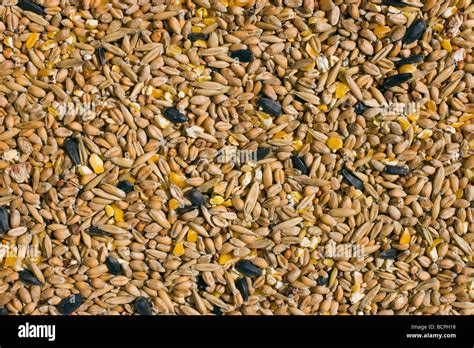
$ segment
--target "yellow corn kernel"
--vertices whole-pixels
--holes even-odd
[[[313,59],[317,59],[317,58],[319,54],[317,50],[309,43],[305,46],[305,49],[309,56]]]
[[[399,69],[399,73],[413,73],[417,70],[415,66],[410,64],[403,64]]]
[[[88,175],[93,173],[93,171],[87,166],[78,166],[78,170],[79,174],[85,176],[83,175]]]
[[[170,172],[169,178],[170,182],[174,184],[180,188],[184,188],[186,185],[186,178],[184,175],[180,175],[174,172]]]
[[[95,153],[91,155],[89,159],[89,162],[92,167],[92,168],[96,174],[100,174],[104,172],[105,171],[104,168],[102,159],[96,154]]]
[[[459,128],[464,125],[464,122],[454,122],[450,124],[451,126],[455,128]]]
[[[196,16],[200,18],[204,18],[208,17],[208,12],[206,8],[203,7],[199,8],[196,12]]]
[[[305,71],[310,72],[314,70],[315,66],[315,61],[312,61],[312,62],[304,67],[301,68],[302,71]]]
[[[7,47],[14,48],[14,42],[12,37],[5,37],[5,40],[4,38],[3,42]]]
[[[300,151],[303,147],[303,143],[302,141],[298,139],[299,140],[294,140],[293,143],[293,147],[295,150],[296,151]]]
[[[407,116],[409,120],[415,123],[417,122],[419,118],[419,114],[415,113],[413,114],[411,114]]]
[[[436,105],[434,101],[433,100],[429,100],[425,105],[428,110],[432,112],[435,112],[436,110]]]
[[[441,23],[437,23],[433,26],[433,30],[438,32],[443,30],[444,27],[443,26]]]
[[[187,241],[193,243],[197,241],[198,239],[198,234],[194,230],[190,229],[187,234]]]
[[[232,201],[230,199],[226,199],[228,200],[224,201],[222,205],[225,207],[231,207],[232,205]]]
[[[405,131],[411,126],[409,120],[408,122],[407,118],[401,116],[397,118],[397,120],[399,123],[403,131]]]
[[[438,238],[434,240],[431,246],[431,248],[435,248],[436,247],[440,244],[444,242],[445,241],[441,238]]]
[[[452,46],[450,40],[446,39],[445,39],[441,41],[441,45],[443,49],[447,51],[448,53],[452,52]]]
[[[313,265],[317,264],[317,260],[313,258],[310,258],[310,264],[314,264]]]
[[[460,122],[464,122],[468,121],[472,119],[474,119],[474,114],[469,114],[471,115],[464,115],[459,118],[459,120]]]
[[[260,118],[261,122],[263,128],[268,129],[272,126],[273,122],[273,121],[272,117],[268,114],[263,112],[257,111],[257,116]]]
[[[399,242],[400,244],[405,245],[409,244],[410,240],[410,234],[408,230],[409,229],[405,229],[402,233],[401,238],[400,236]]]
[[[312,34],[312,31],[311,30],[308,30],[304,31],[300,33],[302,37],[308,36]]]
[[[329,137],[326,143],[328,147],[332,150],[337,150],[343,146],[343,140],[338,137],[332,136],[330,137]]]
[[[168,202],[169,209],[174,210],[178,208],[180,204],[179,204],[178,200],[175,199],[175,198],[171,198],[173,199],[170,199],[169,204]]]
[[[184,254],[184,243],[181,241],[175,245],[175,246],[173,250],[173,254],[178,257]]]
[[[313,205],[314,203],[315,205],[319,204],[319,198],[315,198],[313,201]]]
[[[330,267],[334,265],[334,260],[332,259],[325,259],[323,262],[323,264],[329,267]]]
[[[280,131],[276,133],[275,133],[273,137],[275,139],[285,139],[289,136],[288,135],[285,131]]]
[[[390,33],[391,29],[390,27],[386,26],[379,25],[375,27],[373,31],[376,36],[380,39],[384,37],[389,33]]]
[[[328,110],[328,106],[326,104],[322,104],[317,107],[319,110],[324,112]]]
[[[131,176],[127,179],[130,183],[134,184],[136,181],[137,180],[133,177]]]
[[[293,191],[289,194],[292,196],[296,203],[297,203],[303,198],[302,194],[297,191]]]
[[[218,205],[222,204],[225,200],[222,196],[215,196],[210,199],[210,204],[213,205]]]
[[[172,57],[177,56],[175,55],[181,54],[181,48],[179,46],[172,44],[173,45],[169,45],[166,50],[166,54]]]
[[[251,2],[247,0],[230,0],[229,2],[229,6],[237,6],[242,7],[246,6]]]
[[[114,214],[114,208],[111,206],[110,205],[106,205],[105,207],[105,211],[108,218],[109,216],[109,218],[113,216]]]
[[[350,89],[346,84],[339,82],[337,85],[335,94],[336,98],[343,98],[347,93]]]
[[[204,25],[208,26],[214,24],[217,20],[217,18],[215,17],[213,18],[204,18],[202,22]]]
[[[194,41],[193,45],[194,47],[207,48],[207,44],[206,41],[202,40],[198,40]]]
[[[39,38],[39,33],[31,33],[27,40],[25,44],[28,49],[30,49],[35,45]]]
[[[197,26],[193,26],[191,29],[192,34],[193,33],[197,33],[201,32],[202,28]]]
[[[51,50],[53,48],[57,46],[57,42],[53,40],[46,40],[40,47],[40,49],[43,51]]]
[[[114,217],[116,222],[122,222],[124,217],[124,214],[123,210],[122,210],[114,205],[113,207],[112,205],[114,212]]]
[[[418,138],[423,140],[428,138],[432,136],[433,132],[432,130],[428,129],[424,129],[424,130],[420,132],[417,136]]]
[[[463,197],[463,191],[462,189],[458,189],[455,193],[456,198],[459,199]]]
[[[227,263],[227,262],[233,258],[232,254],[221,254],[219,257],[219,261],[218,259],[219,264],[223,265]]]

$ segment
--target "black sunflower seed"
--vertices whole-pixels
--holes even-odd
[[[64,147],[67,153],[74,163],[75,165],[79,165],[80,164],[79,145],[78,141],[73,138],[69,138],[64,141]]]
[[[262,97],[260,97],[257,101],[257,105],[261,107],[265,112],[273,116],[280,116],[282,113],[282,108],[280,104],[278,102],[268,98]]]
[[[242,275],[251,277],[254,276],[259,276],[262,274],[262,270],[251,262],[252,261],[246,260],[241,260],[236,263],[235,267],[237,271],[241,273]]]
[[[238,289],[241,294],[244,301],[247,301],[249,297],[249,292],[247,278],[243,277],[244,278],[240,278],[235,281],[236,288]]]
[[[207,40],[209,36],[208,34],[204,33],[191,33],[188,35],[188,39],[193,42],[199,40]]]
[[[263,159],[268,156],[270,152],[270,148],[258,148],[256,152],[256,157],[257,161],[259,161]]]
[[[164,109],[164,116],[171,122],[176,124],[177,123],[183,123],[188,121],[189,120],[187,116],[180,112],[177,108],[172,107],[168,107]]]
[[[5,316],[9,314],[8,310],[4,307],[0,307],[0,316]]]
[[[79,294],[74,294],[69,297],[62,299],[58,305],[57,306],[59,313],[64,315],[68,315],[72,313],[80,307],[84,301],[83,297]]]
[[[403,36],[402,42],[405,44],[409,44],[421,38],[426,29],[426,22],[421,18],[417,18],[419,19],[414,20],[407,30],[404,37]]]
[[[186,196],[191,202],[194,207],[198,207],[204,205],[206,201],[206,199],[204,195],[198,190],[194,188],[192,189],[186,193]]]
[[[395,259],[397,256],[399,252],[397,249],[395,249],[391,248],[383,251],[379,253],[380,258],[385,259]]]
[[[318,277],[316,281],[317,281],[318,285],[324,286],[328,284],[329,283],[329,279],[330,278],[321,276],[319,277]]]
[[[383,0],[382,3],[384,5],[389,6],[400,7],[404,7],[409,6],[405,3],[397,0]]]
[[[33,12],[39,15],[44,16],[46,13],[44,7],[33,2],[29,0],[19,0],[18,5],[22,10]]]
[[[385,173],[392,175],[399,175],[403,176],[407,175],[409,170],[408,167],[404,166],[398,166],[390,165],[386,165],[385,168]]]
[[[231,51],[230,54],[231,58],[238,60],[240,62],[252,62],[254,58],[253,53],[252,51],[248,50],[241,49],[239,50]]]
[[[134,305],[134,307],[138,314],[143,315],[152,315],[153,313],[151,305],[149,301],[144,297],[139,297],[135,300]]]
[[[342,174],[347,181],[353,186],[360,190],[363,188],[363,182],[351,172],[350,171],[346,169],[342,169]]]
[[[100,65],[103,66],[105,63],[105,49],[103,47],[99,47],[96,51],[96,55]]]
[[[196,209],[196,207],[192,205],[187,206],[176,208],[176,212],[178,215],[182,215],[195,209]]]
[[[422,61],[423,59],[423,55],[421,54],[416,54],[405,58],[402,58],[395,62],[395,66],[398,67],[408,64],[414,64]]]
[[[368,108],[366,105],[359,101],[355,106],[355,108],[354,110],[357,115],[360,115],[364,113]]]
[[[205,291],[205,290],[207,287],[207,285],[203,279],[201,275],[200,274],[197,278],[197,287],[199,291]]]
[[[27,285],[42,285],[42,284],[34,275],[31,271],[28,270],[24,270],[19,273],[19,279],[24,283]]]
[[[0,207],[0,233],[2,232],[6,232],[10,229],[9,220],[9,213],[6,207]]]
[[[121,180],[123,181],[119,181],[117,185],[118,188],[128,194],[130,192],[133,190],[133,185],[130,181],[126,180]]]
[[[93,236],[101,236],[108,235],[109,233],[98,228],[99,227],[92,226],[88,229],[88,233]]]
[[[303,175],[307,175],[309,172],[307,167],[301,158],[295,155],[292,155],[291,158],[292,163],[293,167],[301,171]]]
[[[402,73],[385,78],[382,84],[382,87],[386,89],[396,86],[397,86],[411,79],[413,75],[410,73]]]
[[[111,256],[107,256],[106,260],[106,264],[108,269],[110,273],[114,275],[118,275],[122,274],[122,269],[120,264],[115,258]]]
[[[223,313],[221,308],[215,305],[213,308],[212,313],[218,316],[221,316]]]

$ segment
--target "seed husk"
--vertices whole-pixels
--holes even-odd
[[[20,272],[20,279],[24,284],[29,285],[39,285],[41,286],[42,284],[34,275],[31,271],[27,270],[24,270]]]
[[[88,233],[93,236],[101,236],[108,235],[109,233],[97,227],[93,226],[88,229]]]
[[[75,294],[61,300],[57,307],[58,312],[63,315],[68,315],[72,313],[78,309],[83,303],[84,302],[84,298],[79,294]]]
[[[69,138],[64,141],[64,147],[67,153],[74,163],[75,165],[79,165],[81,162],[79,152],[79,144],[77,140],[73,138]]]
[[[257,148],[256,157],[257,161],[259,161],[267,157],[270,153],[270,148],[259,148],[258,150]]]
[[[107,256],[106,260],[106,264],[108,269],[110,273],[114,275],[118,275],[122,274],[122,268],[120,264],[115,258],[111,256]]]
[[[419,18],[413,21],[413,22],[407,30],[405,35],[401,41],[405,44],[409,44],[421,38],[426,29],[426,22],[421,18]]]
[[[399,252],[397,249],[390,248],[392,249],[383,250],[385,251],[380,252],[379,257],[383,259],[395,259],[397,256]]]
[[[96,55],[100,65],[103,66],[105,63],[105,50],[101,45],[96,51]]]
[[[198,40],[208,40],[209,36],[209,35],[205,33],[200,32],[198,33],[191,33],[188,35],[188,39],[193,42],[197,41]]]
[[[0,207],[0,231],[1,233],[5,233],[9,231],[7,230],[10,230],[10,215],[6,207]]]
[[[382,3],[384,5],[389,6],[400,7],[404,7],[409,6],[405,3],[397,0],[383,0]]]
[[[189,120],[187,116],[183,114],[177,109],[173,107],[168,107],[164,109],[164,111],[163,115],[171,122],[176,124],[177,123],[183,123],[188,121]]]
[[[390,165],[386,165],[385,168],[385,173],[392,175],[399,175],[403,176],[407,175],[409,171],[408,167],[404,166],[398,166]]]
[[[421,54],[416,54],[408,57],[399,59],[400,60],[395,61],[395,64],[397,68],[401,66],[409,64],[413,64],[421,62],[423,59],[423,55]]]
[[[242,274],[242,275],[250,277],[259,276],[262,274],[262,270],[255,265],[249,260],[239,260],[235,265],[236,270]]]
[[[397,74],[389,77],[383,80],[382,87],[386,89],[397,86],[409,80],[413,77],[413,73],[404,73],[400,74]]]
[[[280,116],[282,113],[282,108],[280,104],[278,102],[268,98],[262,97],[260,97],[257,102],[257,105],[261,107],[265,112],[273,116]]]
[[[138,297],[134,302],[134,307],[136,311],[138,314],[148,316],[153,314],[152,308],[150,303],[149,300],[144,297]]]
[[[43,16],[46,14],[45,9],[44,7],[33,2],[29,0],[19,0],[18,2],[18,6],[22,9],[26,11],[29,11],[37,14]]]
[[[346,169],[342,169],[341,173],[347,181],[349,181],[350,184],[360,190],[363,188],[363,182],[353,174],[353,173]]]
[[[294,168],[300,170],[303,175],[308,175],[309,171],[307,167],[301,158],[295,155],[292,155],[291,158],[292,163]]]
[[[241,62],[244,62],[249,63],[247,62],[252,62],[254,58],[253,53],[252,51],[248,50],[241,49],[239,50],[231,51],[230,54],[231,58],[232,58]]]
[[[123,191],[127,194],[133,191],[134,186],[133,185],[130,181],[126,180],[123,180],[118,182],[117,187],[118,188]]]
[[[247,301],[249,297],[249,290],[248,285],[247,278],[243,277],[238,279],[235,282],[236,287],[239,291],[241,294],[244,301]]]
[[[204,195],[198,190],[194,188],[193,188],[186,193],[187,198],[189,199],[194,207],[199,207],[203,205],[205,205],[206,199]]]

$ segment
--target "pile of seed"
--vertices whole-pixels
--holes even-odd
[[[143,314],[385,314],[474,314],[474,121],[474,31],[474,4],[469,0],[84,0],[3,0],[0,5],[0,237],[4,249],[0,250],[0,314]],[[220,157],[224,150],[255,154],[255,160],[243,162]]]

